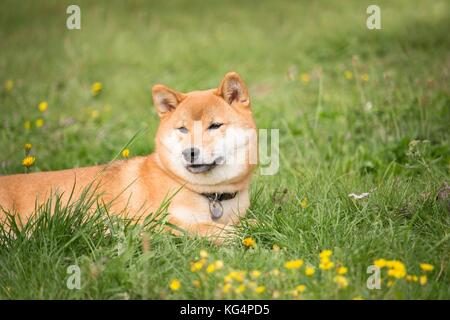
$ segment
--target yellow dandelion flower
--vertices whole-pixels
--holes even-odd
[[[374,265],[378,267],[378,268],[382,268],[386,266],[387,261],[386,260],[381,258],[382,259],[378,259],[374,261]]]
[[[347,268],[343,266],[339,267],[336,270],[336,272],[340,275],[344,275],[348,272],[348,268]]]
[[[279,298],[280,296],[280,292],[278,290],[274,290],[272,293],[272,298],[275,299]]]
[[[193,283],[194,287],[199,288],[201,287],[201,282],[198,280],[193,280]]]
[[[10,79],[5,81],[4,86],[5,91],[10,92],[13,90],[14,86],[14,81]]]
[[[406,278],[405,276],[406,281],[411,282],[417,282],[418,280],[418,276],[414,275],[406,275]]]
[[[340,288],[346,288],[348,286],[348,282],[347,278],[341,275],[337,275],[339,276],[335,276],[333,280]]]
[[[249,247],[255,247],[256,243],[256,242],[253,238],[249,237],[248,237],[244,239],[243,240],[242,242],[244,246]]]
[[[208,252],[205,250],[200,250],[199,254],[201,258],[207,258],[208,256]]]
[[[319,255],[320,259],[325,260],[329,259],[329,257],[333,254],[332,250],[326,249],[328,250],[323,250]]]
[[[209,264],[206,269],[206,272],[209,273],[213,273],[216,269],[214,264]]]
[[[304,285],[297,285],[295,289],[297,292],[302,293],[306,290],[306,286]]]
[[[201,261],[196,261],[191,264],[191,272],[196,272],[202,269],[204,265],[205,264]]]
[[[259,270],[253,270],[250,274],[251,277],[255,279],[260,277],[261,273]]]
[[[257,286],[254,290],[255,292],[259,294],[264,293],[266,289],[265,286]]]
[[[422,263],[421,262],[420,267],[422,270],[427,272],[428,271],[432,271],[434,270],[434,266],[430,264],[426,263]]]
[[[394,277],[398,279],[403,278],[406,276],[406,269],[405,265],[401,262],[397,260],[390,260],[386,262],[386,266],[389,268],[388,272],[388,276]]]
[[[389,260],[387,261],[386,262],[386,267],[389,268],[395,268],[399,266],[398,263],[398,261],[393,260]]]
[[[236,293],[240,294],[244,292],[246,290],[246,286],[243,284],[239,285],[236,289]]]
[[[280,270],[278,269],[273,269],[271,272],[272,275],[275,276],[279,276],[280,274]]]
[[[172,291],[178,291],[181,287],[181,283],[178,279],[174,279],[170,282],[169,286]]]
[[[301,267],[303,265],[304,261],[302,259],[299,259],[295,260],[287,261],[284,265],[285,268],[288,269],[297,269]]]
[[[406,272],[405,270],[395,269],[392,269],[388,270],[388,276],[390,276],[399,279],[404,278],[406,276]]]
[[[24,146],[25,151],[28,152],[32,149],[32,144],[30,143],[26,143]]]
[[[308,206],[308,201],[307,197],[305,197],[300,201],[300,205],[302,209],[306,209]]]
[[[225,294],[230,292],[232,288],[232,285],[230,283],[226,283],[223,287],[223,291]]]
[[[39,128],[43,126],[44,124],[44,120],[42,118],[38,118],[35,123],[37,128]]]
[[[214,262],[214,265],[217,270],[219,270],[223,268],[224,264],[222,260],[218,260]]]
[[[387,267],[395,269],[405,269],[405,265],[401,261],[395,260],[391,260],[386,262]]]
[[[310,266],[309,266],[305,268],[305,275],[310,276],[314,275],[315,271],[315,268]]]
[[[130,153],[130,150],[127,148],[123,150],[122,153],[122,157],[124,158],[128,158]]]
[[[367,82],[369,81],[369,75],[366,73],[365,73],[361,75],[361,79],[362,81]]]
[[[392,269],[390,270],[388,270],[388,276],[394,277],[397,278],[401,277],[399,275],[399,274],[398,270]]]
[[[427,276],[425,275],[423,275],[419,277],[419,283],[422,285],[426,285],[428,281]]]
[[[99,117],[100,113],[98,110],[92,110],[90,113],[91,118],[95,119]]]
[[[319,268],[322,270],[328,270],[333,268],[334,267],[334,263],[328,260],[326,261],[324,261],[319,264]]]
[[[246,272],[240,271],[230,271],[224,278],[224,282],[233,282],[233,280],[235,280],[239,282],[244,282]]]
[[[228,275],[230,278],[239,282],[243,282],[245,278],[245,276],[244,272],[240,271],[231,271]]]
[[[353,78],[353,74],[352,71],[348,70],[347,69],[344,73],[344,77],[348,80],[351,80]]]
[[[307,84],[310,82],[310,75],[307,73],[302,73],[300,76],[300,81],[304,84],[306,85]]]
[[[30,129],[31,127],[31,121],[27,121],[29,120],[25,121],[23,126],[24,126],[25,129]]]
[[[26,157],[22,160],[22,164],[23,166],[28,168],[34,165],[34,164],[36,160],[37,159],[33,156],[28,156]]]
[[[227,283],[231,283],[233,279],[231,276],[232,275],[226,275],[224,278],[224,282]]]
[[[404,269],[404,265],[401,261],[395,260],[388,260],[390,261],[386,261],[386,265],[388,268],[399,269]]]
[[[233,279],[239,282],[243,282],[245,278],[245,273],[241,271],[237,272],[233,274]]]
[[[97,95],[102,91],[103,87],[102,83],[100,82],[96,82],[92,84],[91,89],[92,95],[95,96]]]
[[[43,101],[39,103],[38,108],[40,112],[45,112],[48,108],[48,102],[44,101]]]

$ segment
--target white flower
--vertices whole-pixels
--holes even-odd
[[[370,194],[369,192],[365,192],[365,193],[358,194],[352,193],[351,192],[348,196],[353,199],[358,199],[356,200],[367,198]]]

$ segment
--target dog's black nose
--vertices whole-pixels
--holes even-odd
[[[188,148],[184,150],[183,149],[182,154],[184,158],[187,162],[194,163],[195,161],[198,157],[200,153],[200,150],[197,148]]]

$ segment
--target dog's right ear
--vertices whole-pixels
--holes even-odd
[[[152,91],[153,102],[157,112],[160,117],[166,115],[175,110],[175,109],[179,104],[185,97],[185,95],[160,84],[153,86]]]

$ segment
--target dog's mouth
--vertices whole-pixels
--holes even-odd
[[[194,174],[209,172],[210,171],[217,166],[223,164],[224,160],[223,161],[223,157],[220,157],[216,159],[211,163],[194,163],[186,165],[186,169],[190,172]]]

